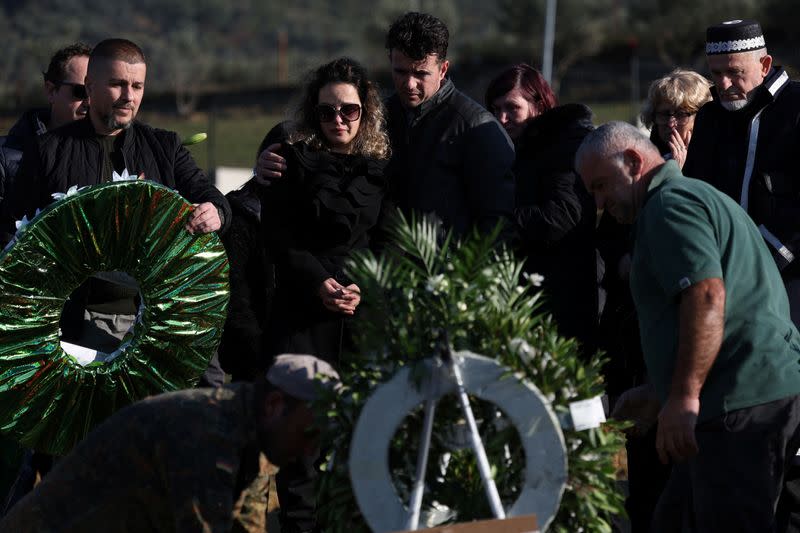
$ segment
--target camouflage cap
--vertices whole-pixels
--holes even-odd
[[[319,386],[334,388],[338,386],[340,379],[338,374],[329,363],[310,355],[294,354],[283,354],[276,357],[266,376],[267,381],[287,394],[298,399],[308,401],[314,400],[318,395]]]

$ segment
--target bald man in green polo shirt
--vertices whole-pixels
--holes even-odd
[[[673,463],[672,475],[656,509],[652,531],[782,531],[785,518],[775,513],[783,486],[784,472],[800,445],[800,335],[790,319],[788,300],[780,274],[758,230],[742,207],[704,182],[684,177],[675,162],[665,162],[654,145],[642,133],[627,123],[611,122],[588,134],[576,156],[576,167],[598,207],[609,211],[619,222],[634,224],[634,247],[631,270],[631,288],[639,320],[642,346],[654,399],[660,403],[656,448],[662,461]]]

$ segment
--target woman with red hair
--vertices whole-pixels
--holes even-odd
[[[516,154],[514,169],[516,180],[516,199],[515,220],[521,239],[522,253],[528,258],[526,270],[543,275],[547,311],[552,312],[561,335],[578,338],[586,354],[595,350],[599,307],[598,281],[602,266],[594,244],[596,211],[594,203],[573,167],[574,155],[585,135],[593,129],[591,109],[581,104],[559,105],[550,87],[538,71],[526,64],[517,64],[501,72],[489,85],[486,92],[486,104],[503,126],[515,144]]]

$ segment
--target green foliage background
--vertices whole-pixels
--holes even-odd
[[[350,439],[360,410],[372,390],[406,365],[413,365],[436,353],[445,329],[455,350],[468,350],[493,357],[534,384],[547,396],[557,414],[568,412],[568,402],[594,397],[604,392],[600,371],[604,359],[596,354],[587,363],[580,360],[576,341],[559,337],[551,320],[537,311],[541,296],[535,275],[520,284],[523,263],[495,242],[499,230],[490,236],[473,235],[461,241],[442,233],[440,226],[426,220],[407,222],[401,217],[391,231],[391,244],[380,257],[368,252],[356,256],[348,271],[363,295],[358,321],[354,324],[357,352],[348,357],[340,370],[345,387],[316,405],[317,412],[325,425],[330,451],[318,484],[319,518],[327,531],[352,533],[369,531],[359,512],[350,488],[347,466]],[[622,495],[618,492],[614,459],[625,443],[619,423],[611,422],[589,431],[564,431],[569,464],[568,481],[559,511],[549,530],[561,532],[590,531],[611,531],[611,516],[624,514]],[[457,511],[456,522],[491,517],[472,453],[453,452],[446,476],[435,474],[459,416],[458,410],[438,407],[423,512],[436,502]],[[523,465],[518,436],[494,422],[496,409],[476,401],[476,417],[505,505],[514,502]],[[391,444],[390,463],[399,495],[407,501],[416,454],[421,412],[412,413]]]
[[[151,91],[204,92],[295,83],[312,67],[341,55],[352,55],[374,71],[387,69],[384,41],[387,25],[403,12],[414,10],[429,12],[445,20],[451,32],[450,58],[456,66],[478,66],[488,61],[493,67],[523,61],[540,66],[546,0],[375,0],[367,5],[362,0],[239,0],[119,0],[113,3],[96,0],[0,0],[0,33],[3,37],[3,52],[0,56],[0,105],[9,109],[21,93],[40,88],[41,75],[53,50],[80,39],[92,44],[111,36],[127,37],[141,44],[149,58],[148,86]],[[704,33],[706,26],[729,19],[755,17],[763,24],[770,48],[784,66],[800,64],[800,36],[791,23],[800,17],[800,4],[794,0],[720,0],[706,3],[689,0],[558,0],[556,14],[555,83],[581,60],[636,42],[643,56],[657,57],[668,70],[678,65],[702,69]],[[288,79],[279,78],[279,42],[286,42]]]

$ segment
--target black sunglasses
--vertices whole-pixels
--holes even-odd
[[[361,114],[361,106],[358,104],[351,103],[342,105],[338,108],[329,104],[320,104],[316,106],[315,110],[318,117],[321,122],[330,122],[334,121],[337,115],[341,117],[344,122],[352,122],[358,120]]]
[[[74,100],[84,100],[88,97],[85,85],[83,84],[62,81],[53,83],[59,88],[63,85],[71,88],[71,94]]]
[[[45,72],[43,73],[45,81],[48,81],[52,83],[56,86],[56,89],[59,89],[62,85],[67,86],[71,88],[71,95],[74,100],[84,100],[88,98],[85,85],[83,84],[63,81],[59,81],[55,80],[49,78],[47,73]]]

